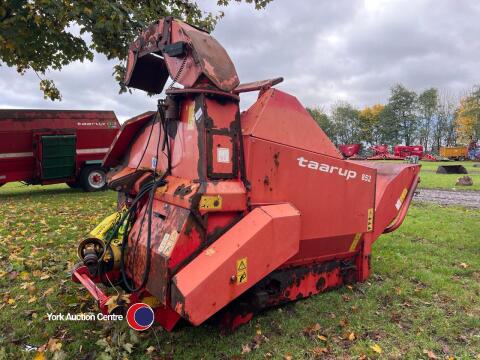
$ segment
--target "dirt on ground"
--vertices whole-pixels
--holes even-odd
[[[422,202],[431,202],[436,203],[442,205],[458,205],[467,207],[480,208],[480,192],[476,191],[460,191],[433,189],[419,189],[413,199],[413,201]]]

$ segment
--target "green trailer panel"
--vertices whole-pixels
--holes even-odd
[[[42,151],[42,158],[41,162],[42,166],[42,179],[46,180],[53,179],[75,177],[76,135],[45,135],[41,137]]]

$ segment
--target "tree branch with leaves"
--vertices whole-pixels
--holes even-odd
[[[45,77],[49,70],[58,70],[75,61],[93,61],[95,53],[104,54],[109,60],[117,60],[118,64],[114,66],[114,76],[121,85],[120,92],[126,91],[126,87],[121,84],[129,45],[146,25],[165,16],[172,16],[209,31],[213,30],[216,24],[224,15],[222,11],[215,13],[202,11],[200,7],[195,1],[185,0],[152,0],[148,1],[118,0],[5,0],[0,3],[0,62],[10,67],[15,67],[21,76],[28,71],[34,71],[40,79],[40,87],[46,99],[61,100],[61,94],[52,80]],[[272,0],[243,0],[254,5],[256,9],[262,9]],[[232,0],[218,0],[217,4],[222,7],[228,6]]]

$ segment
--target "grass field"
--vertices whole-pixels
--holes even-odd
[[[422,166],[420,175],[421,179],[419,186],[419,188],[454,190],[459,190],[476,191],[480,190],[480,167],[474,167],[475,164],[480,164],[479,162],[466,161],[460,162],[461,161],[439,162],[420,161],[420,165]],[[463,165],[467,170],[469,175],[473,181],[473,186],[456,186],[457,179],[465,175],[457,174],[437,174],[436,171],[439,165]],[[406,163],[403,161],[381,160],[381,162],[392,163]]]
[[[441,207],[433,205],[414,205],[402,227],[394,233],[380,238],[374,245],[372,260],[372,275],[368,282],[336,290],[265,312],[233,334],[222,336],[216,327],[208,324],[196,328],[184,326],[169,334],[157,328],[144,333],[131,333],[124,322],[99,322],[47,321],[47,313],[65,313],[96,312],[96,307],[84,289],[70,281],[69,271],[76,260],[76,243],[82,236],[115,207],[115,192],[87,193],[72,190],[63,185],[43,187],[24,187],[19,184],[8,184],[0,189],[0,322],[2,329],[0,336],[0,358],[109,359],[266,359],[363,358],[402,359],[480,359],[480,250],[479,237],[480,211],[454,207]]]
[[[435,162],[421,161],[422,168],[421,173],[421,182],[419,185],[420,188],[448,189],[453,190],[480,190],[480,167],[474,167],[474,164],[480,164],[480,163],[471,161],[457,162]],[[464,175],[454,174],[436,174],[436,171],[439,165],[463,165],[467,170],[469,175],[473,181],[473,186],[455,186],[457,179]]]

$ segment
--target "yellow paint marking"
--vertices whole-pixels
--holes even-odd
[[[237,285],[239,285],[247,282],[248,281],[247,272],[248,270],[248,266],[247,257],[237,260],[236,267],[237,275],[236,273],[237,281]]]
[[[220,209],[222,208],[222,197],[219,195],[213,196],[203,195],[200,200],[199,209],[203,210]]]
[[[194,107],[195,105],[193,101],[188,107],[187,110],[187,130],[193,130],[194,126]]]
[[[405,188],[404,188],[400,196],[395,205],[395,206],[397,210],[398,211],[402,205],[408,193],[408,190]]]
[[[351,252],[355,250],[360,239],[362,235],[362,233],[356,233],[352,242],[349,249],[349,252]]]
[[[168,189],[168,185],[164,185],[160,187],[159,186],[156,190],[156,193],[154,193],[158,196],[162,196]]]
[[[368,211],[367,227],[367,231],[371,231],[373,230],[373,226],[374,212],[373,208],[369,208]]]
[[[156,307],[158,307],[162,305],[159,299],[153,296],[142,297],[142,302],[148,305],[153,308]]]

